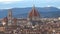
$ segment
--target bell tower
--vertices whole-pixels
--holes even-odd
[[[10,8],[8,11],[8,25],[11,25],[12,23],[12,10]]]

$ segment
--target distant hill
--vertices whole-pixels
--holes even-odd
[[[35,8],[39,11],[41,17],[46,17],[50,18],[55,17],[60,17],[60,9],[59,9],[55,7],[44,7],[42,8],[40,7]],[[20,18],[22,17],[25,18],[27,17],[29,12],[30,12],[32,8],[30,7],[26,7],[28,8],[13,8],[12,7],[13,17]],[[8,13],[8,9],[0,9],[0,18],[2,18],[6,17]]]

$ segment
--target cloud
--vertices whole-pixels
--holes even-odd
[[[53,3],[58,2],[60,2],[60,0],[49,0],[51,1],[48,0],[48,2],[52,3],[51,2]]]
[[[60,7],[56,7],[59,9],[60,9]]]
[[[22,1],[24,0],[0,0],[0,3],[4,3],[7,4],[15,2]]]
[[[49,7],[51,7],[51,5],[46,6]]]
[[[51,3],[60,2],[60,0],[38,0],[39,2],[46,3]]]
[[[0,8],[1,9],[12,9],[14,7],[9,7],[7,8]]]

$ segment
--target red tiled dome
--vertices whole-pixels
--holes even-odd
[[[33,8],[29,14],[30,19],[32,17],[39,17],[40,16],[37,10],[33,7]]]

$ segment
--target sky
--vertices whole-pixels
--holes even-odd
[[[34,3],[35,7],[52,7],[50,6],[55,7],[56,7],[60,9],[60,0],[0,0],[0,9],[4,9],[15,8],[19,8],[32,7]]]

